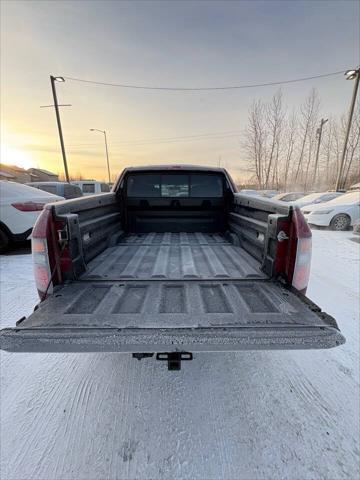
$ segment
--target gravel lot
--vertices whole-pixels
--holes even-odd
[[[95,479],[247,479],[359,479],[359,269],[360,245],[351,240],[352,232],[313,231],[313,264],[308,296],[336,319],[347,340],[346,345],[326,351],[254,352],[219,354],[197,354],[192,362],[185,362],[181,371],[168,373],[165,363],[147,359],[138,362],[129,355],[113,354],[12,354],[1,351],[1,480],[40,479],[48,480]],[[14,325],[19,318],[30,313],[37,300],[32,274],[31,254],[1,256],[1,326]]]

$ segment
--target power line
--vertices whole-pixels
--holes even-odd
[[[167,137],[133,140],[135,141],[113,141],[111,145],[129,146],[146,145],[150,144],[167,143],[174,143],[186,141],[206,140],[211,139],[218,139],[234,137],[238,137],[241,132],[238,130],[231,130],[223,132],[202,134],[183,136]],[[68,145],[73,147],[84,146],[90,146],[99,145],[96,143],[83,143],[77,144]]]
[[[232,135],[227,135],[210,137],[182,139],[177,140],[159,141],[146,142],[136,143],[124,143],[112,142],[112,144],[118,147],[129,146],[131,147],[151,145],[169,144],[180,143],[184,143],[200,141],[209,140],[219,140],[233,138],[238,138],[240,134],[230,134]],[[78,147],[82,147],[101,146],[97,143],[92,143],[90,144],[73,144],[68,146],[72,148]]]
[[[201,87],[178,87],[156,86],[136,85],[104,82],[72,77],[63,76],[67,80],[91,84],[115,87],[131,89],[153,90],[170,91],[210,91],[225,90],[244,89],[260,87],[271,86],[293,83],[322,78],[343,74],[345,70],[339,70],[339,71],[299,78],[287,80],[270,82],[262,83],[241,85],[225,86]]]
[[[129,144],[141,142],[156,141],[166,141],[171,140],[186,139],[207,137],[211,137],[234,134],[238,134],[242,133],[238,130],[231,130],[227,131],[219,132],[206,133],[202,134],[188,135],[169,137],[165,137],[145,139],[141,139],[132,141],[124,142],[120,142],[123,143]]]

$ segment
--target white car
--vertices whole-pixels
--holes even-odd
[[[336,198],[340,196],[344,195],[344,193],[334,191],[336,192],[321,192],[313,193],[304,196],[294,202],[295,205],[300,207],[300,208],[304,206],[309,205],[317,204],[327,202]]]
[[[357,191],[348,193],[325,203],[309,205],[301,208],[304,215],[309,224],[318,226],[329,227],[334,230],[346,230],[358,220],[360,219],[360,191]]]
[[[89,180],[87,181],[73,181],[70,183],[77,186],[81,189],[84,196],[103,193],[110,192],[110,188],[108,184],[103,182]]]
[[[305,193],[301,192],[283,192],[272,197],[273,200],[284,202],[293,202],[298,200],[304,197]]]
[[[349,191],[353,191],[360,190],[360,183],[355,183],[357,184],[354,184],[349,187]]]
[[[353,233],[360,236],[360,219],[356,221],[355,222],[353,226]]]
[[[34,224],[44,205],[48,203],[64,200],[63,197],[51,194],[47,192],[15,182],[5,181],[0,181],[0,252],[5,251],[8,245],[12,242],[25,240],[29,238]]]

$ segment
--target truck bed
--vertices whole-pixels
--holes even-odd
[[[2,330],[1,348],[16,351],[109,351],[142,352],[240,350],[262,348],[327,348],[343,343],[344,339],[338,330],[334,320],[298,293],[267,277],[260,271],[259,263],[242,248],[229,242],[225,235],[218,233],[168,233],[122,235],[118,244],[105,250],[88,264],[88,270],[77,280],[56,288],[53,295],[43,302],[31,316],[18,322],[17,328]]]
[[[88,270],[81,278],[88,279],[100,278],[112,280],[137,278],[142,279],[184,279],[197,278],[207,280],[223,278],[241,279],[250,278],[267,278],[259,269],[259,262],[239,246],[235,246],[229,242],[224,234],[218,233],[156,233],[124,235],[116,246],[108,248],[88,264]]]

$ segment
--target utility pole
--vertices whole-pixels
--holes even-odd
[[[63,77],[55,77],[50,74],[50,78],[52,91],[56,116],[59,135],[60,142],[61,146],[65,175],[66,182],[70,182],[69,176],[66,156],[64,142],[63,138],[61,122],[60,117],[59,108],[56,91],[55,83],[56,81],[61,82],[65,81]]]
[[[313,187],[316,188],[316,182],[318,169],[318,165],[320,146],[321,142],[323,125],[329,120],[321,118],[320,125],[316,132],[318,136],[318,141],[316,155],[315,163],[315,167],[313,183]]]
[[[108,180],[109,184],[111,183],[111,179],[109,161],[108,147],[107,140],[106,131],[104,130],[97,129],[91,128],[90,131],[97,131],[103,133],[104,137],[105,145],[106,156],[107,164],[108,176]]]
[[[340,164],[337,177],[336,186],[337,191],[343,187],[342,183],[342,179],[344,166],[348,140],[351,128],[352,121],[354,109],[356,101],[359,84],[360,76],[360,68],[354,70],[348,70],[345,74],[347,80],[351,80],[355,79],[355,80],[349,114],[346,131],[342,153]]]

